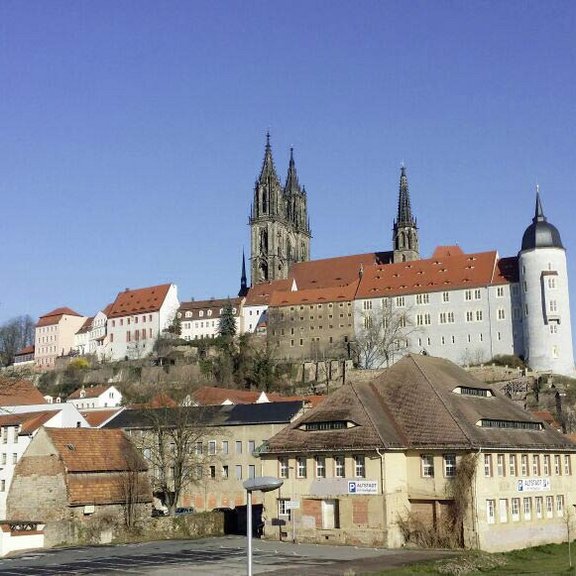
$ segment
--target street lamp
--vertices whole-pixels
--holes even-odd
[[[278,489],[283,485],[283,480],[273,477],[257,477],[246,480],[243,484],[244,489],[247,491],[247,575],[252,576],[252,492],[256,491],[267,492],[273,491]]]

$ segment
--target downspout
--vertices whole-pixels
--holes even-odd
[[[476,549],[479,550],[480,548],[480,542],[479,523],[477,501],[477,474],[475,474],[472,493],[472,502],[473,512],[472,519],[473,529],[475,533],[476,541]],[[482,448],[480,447],[477,453],[478,458],[482,452]]]
[[[384,459],[385,453],[381,453],[379,448],[376,448],[376,452],[380,458],[380,468],[381,490],[384,521],[384,529],[386,530],[386,534],[388,533],[387,510],[387,506],[385,494],[384,484],[385,480],[384,471]],[[388,538],[386,538],[386,542],[388,543]]]

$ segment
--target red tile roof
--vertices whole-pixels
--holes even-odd
[[[246,296],[245,306],[259,306],[268,305],[273,292],[278,291],[286,291],[290,290],[292,284],[292,280],[279,280],[277,281],[269,282],[255,285],[249,288],[248,293]]]
[[[99,428],[103,424],[122,410],[125,408],[119,407],[118,408],[95,410],[80,411],[81,414],[92,428]]]
[[[84,323],[76,333],[77,334],[81,334],[89,332],[91,328],[94,317],[87,317]]]
[[[39,428],[56,415],[59,414],[60,410],[51,410],[49,411],[43,411],[27,413],[7,414],[0,414],[0,426],[20,426],[20,435],[29,435]]]
[[[324,303],[332,302],[353,301],[358,288],[358,279],[356,281],[344,286],[309,289],[285,292],[273,292],[269,305],[275,307],[301,304]]]
[[[459,249],[444,247],[436,251],[433,258],[385,265],[365,267],[356,298],[367,298],[384,297],[394,295],[469,288],[510,283],[515,259],[507,259],[500,261],[496,251],[471,254],[465,254]]]
[[[33,354],[35,350],[35,346],[34,345],[30,345],[23,348],[16,352],[15,357]]]
[[[109,429],[74,428],[45,428],[46,432],[57,450],[61,459],[69,472],[120,472],[130,469],[129,463],[134,459],[139,470],[147,470],[147,465],[127,436],[121,430]]]
[[[60,307],[40,317],[36,327],[40,327],[44,326],[57,324],[63,316],[82,316],[68,307]]]
[[[290,277],[296,281],[298,290],[307,289],[346,286],[358,279],[360,269],[377,264],[385,264],[390,262],[390,253],[370,253],[353,255],[296,263],[290,268]]]
[[[46,404],[47,402],[41,392],[35,387],[33,383],[27,380],[17,380],[0,377],[0,406],[12,406],[25,405]]]
[[[113,318],[141,313],[155,312],[159,311],[167,296],[171,284],[164,284],[156,286],[132,290],[128,289],[119,293],[114,301],[108,314],[108,318]]]

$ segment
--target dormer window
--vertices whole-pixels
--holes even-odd
[[[192,317],[193,313],[190,311],[188,311],[185,313],[185,317],[188,318]]]
[[[204,315],[204,311],[202,310],[201,309],[198,313],[199,317],[203,317]]]
[[[342,420],[335,420],[331,421],[305,422],[299,428],[306,431],[318,431],[339,430],[356,427],[358,425],[352,421]]]
[[[494,395],[491,389],[487,388],[470,387],[460,386],[453,390],[453,393],[464,395],[466,396],[493,397]]]
[[[499,428],[527,430],[536,430],[540,431],[544,429],[542,422],[524,421],[518,421],[494,419],[481,419],[476,424],[477,426],[485,428]]]

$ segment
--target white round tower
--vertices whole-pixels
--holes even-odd
[[[544,215],[538,190],[537,189],[535,215],[531,224],[524,233],[519,258],[519,275],[522,310],[525,360],[529,367],[535,370],[551,372],[571,376],[575,375],[571,325],[568,280],[565,249],[562,244],[560,234],[556,227],[549,223]]]

